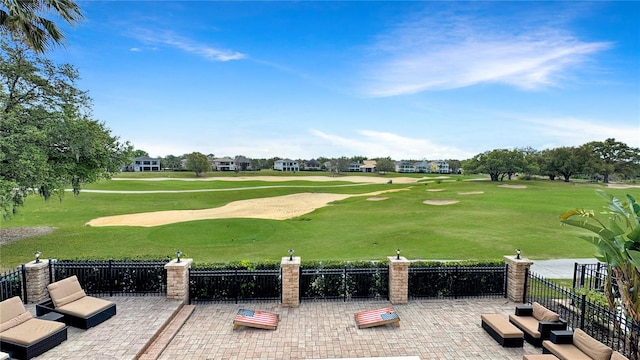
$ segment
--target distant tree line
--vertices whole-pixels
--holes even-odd
[[[640,149],[631,147],[610,137],[604,141],[594,141],[575,147],[561,147],[539,151],[531,148],[501,149],[496,149],[484,152],[462,162],[462,168],[466,174],[475,174],[479,173],[488,174],[492,181],[502,181],[506,178],[510,180],[516,173],[526,178],[535,175],[544,176],[552,180],[561,176],[565,182],[569,182],[571,177],[581,176],[596,181],[609,182],[612,175],[624,180],[635,179],[640,176]]]

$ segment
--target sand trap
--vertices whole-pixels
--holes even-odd
[[[432,205],[449,205],[454,204],[460,202],[456,200],[426,200],[422,202],[425,204]]]
[[[524,189],[528,187],[525,185],[516,185],[504,184],[502,185],[498,185],[498,187],[507,188],[520,189]]]
[[[275,197],[253,199],[236,201],[217,208],[197,210],[174,210],[112,216],[97,218],[89,221],[87,225],[96,227],[105,226],[135,226],[150,227],[182,222],[197,220],[229,218],[252,218],[276,220],[284,220],[296,217],[312,212],[317,209],[328,205],[332,202],[356,196],[374,196],[384,193],[400,191],[406,189],[394,189],[362,194],[340,194],[318,193],[301,193]]]
[[[371,197],[366,199],[369,201],[379,201],[386,200],[389,198],[387,197]]]
[[[458,195],[469,195],[484,194],[484,191],[474,191],[470,192],[458,192]]]
[[[607,186],[608,187],[616,189],[625,189],[636,188],[640,188],[640,185],[622,184],[612,183],[608,183]]]
[[[444,189],[428,189],[425,191],[430,192],[438,192],[446,190]]]

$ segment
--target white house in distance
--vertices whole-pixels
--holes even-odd
[[[291,171],[296,172],[300,170],[298,162],[290,159],[283,159],[279,160],[274,161],[274,170],[283,171]]]
[[[160,163],[161,165],[160,158],[142,157],[136,157],[133,162],[125,168],[125,171],[141,172],[148,171],[161,171]]]
[[[224,157],[222,158],[217,158],[213,160],[213,169],[219,171],[235,171],[236,167],[235,160],[228,157]]]
[[[364,160],[362,165],[359,166],[361,172],[367,172],[371,173],[376,172],[376,168],[377,162],[374,160]]]

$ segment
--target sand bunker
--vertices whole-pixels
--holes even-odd
[[[484,194],[484,191],[474,191],[470,192],[458,192],[458,195],[469,195]]]
[[[613,183],[608,183],[607,186],[611,188],[620,189],[621,189],[640,188],[640,185],[623,184]]]
[[[430,192],[438,192],[446,190],[444,189],[428,189],[425,191]]]
[[[276,220],[284,220],[310,213],[317,209],[328,205],[332,202],[356,196],[373,196],[390,192],[400,191],[406,189],[393,189],[363,194],[340,194],[318,193],[300,193],[282,196],[235,201],[217,208],[197,210],[174,210],[121,215],[97,218],[90,221],[86,225],[98,227],[103,226],[136,226],[149,227],[196,220],[231,218],[252,218]]]
[[[525,185],[516,185],[504,184],[502,185],[498,185],[498,187],[507,188],[520,189],[524,189],[528,187]]]
[[[454,204],[460,202],[456,200],[426,200],[422,202],[425,204],[432,205],[449,205]]]
[[[371,197],[366,199],[369,201],[379,201],[386,200],[389,198],[387,197]]]

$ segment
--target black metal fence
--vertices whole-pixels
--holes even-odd
[[[26,291],[26,273],[25,266],[24,264],[19,267],[11,271],[6,272],[0,275],[0,301],[3,301],[7,299],[16,296],[22,297],[21,298],[24,303],[28,302]]]
[[[608,270],[607,265],[603,263],[589,264],[583,264],[575,263],[574,265],[573,288],[584,288],[601,291],[604,289]]]
[[[261,270],[195,270],[191,269],[189,273],[189,298],[191,303],[223,302],[258,301],[281,301],[281,269]]]
[[[131,296],[136,295],[167,295],[167,272],[164,266],[167,261],[116,261],[112,260],[104,261],[61,260],[49,262],[49,273],[51,281],[60,280],[74,275],[78,277],[80,283],[87,294],[108,296],[121,295]]]
[[[357,268],[353,267],[331,268],[301,268],[300,273],[300,300],[308,301],[317,300],[338,300],[347,301],[352,299],[365,300],[388,300],[389,271],[388,266],[382,267],[371,267]]]
[[[505,264],[490,266],[469,266],[455,265],[449,266],[445,265],[439,266],[415,267],[409,266],[409,298],[414,299],[422,298],[471,297],[506,297],[507,268]]]
[[[568,322],[570,328],[580,328],[591,336],[615,350],[619,351],[632,360],[638,360],[639,341],[640,335],[640,324],[635,323],[625,315],[622,309],[611,310],[607,307],[595,303],[589,300],[585,294],[579,294],[573,289],[565,288],[530,272],[528,279],[528,299],[529,303],[537,302],[557,313]]]

